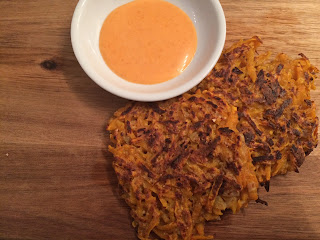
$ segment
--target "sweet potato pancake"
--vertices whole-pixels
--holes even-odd
[[[251,157],[254,164],[259,182],[265,185],[268,191],[270,177],[280,174],[284,174],[288,171],[298,171],[305,158],[317,145],[317,139],[318,119],[316,115],[314,102],[310,100],[310,90],[315,88],[314,83],[318,69],[311,65],[306,56],[300,54],[300,58],[293,60],[284,54],[280,54],[272,61],[268,60],[270,52],[259,55],[256,54],[257,48],[262,42],[257,36],[246,41],[241,41],[225,51],[217,64],[210,74],[192,91],[208,89],[215,94],[219,93],[225,96],[229,104],[236,106],[239,118],[237,129],[244,135],[246,144],[253,150]]]
[[[262,42],[257,36],[245,41],[240,41],[224,52],[214,69],[200,84],[182,96],[166,101],[155,103],[132,103],[116,112],[110,121],[108,127],[112,144],[109,148],[115,158],[113,165],[123,192],[123,197],[131,209],[131,214],[140,239],[167,239],[171,240],[188,239],[212,239],[204,234],[204,222],[216,219],[227,209],[237,212],[241,208],[247,206],[249,200],[258,200],[257,188],[258,182],[269,189],[269,181],[272,176],[298,170],[305,158],[317,145],[318,120],[314,103],[310,98],[310,90],[315,88],[314,83],[319,69],[312,66],[305,55],[300,54],[300,58],[292,60],[286,54],[280,54],[272,61],[268,60],[271,54],[268,52],[258,55],[257,48]]]
[[[151,232],[163,239],[211,239],[212,236],[204,236],[204,221],[218,219],[225,209],[232,209],[234,213],[246,205],[250,199],[256,200],[258,183],[250,157],[249,149],[246,145],[243,137],[235,127],[239,124],[236,108],[228,104],[221,95],[199,90],[192,94],[185,94],[178,98],[164,102],[148,104],[144,103],[133,103],[117,111],[109,124],[108,128],[113,145],[109,147],[115,158],[113,165],[123,192],[123,197],[131,209],[131,214],[134,219],[133,226],[137,227],[139,239],[153,239]]]

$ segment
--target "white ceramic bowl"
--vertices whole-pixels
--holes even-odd
[[[223,10],[218,0],[166,0],[177,6],[187,13],[193,22],[197,32],[198,43],[196,53],[190,65],[178,76],[166,82],[152,85],[135,84],[122,79],[110,70],[103,59],[99,49],[99,37],[102,24],[109,13],[116,8],[133,0],[79,0],[73,16],[71,27],[71,39],[74,52],[81,66],[90,78],[107,91],[124,98],[140,101],[155,101],[168,99],[179,95],[187,91],[199,83],[210,71],[214,66],[218,60],[224,47],[226,32],[226,23]]]

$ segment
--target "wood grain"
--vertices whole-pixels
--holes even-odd
[[[116,178],[111,166],[112,157],[106,150],[105,123],[117,108],[123,106],[127,101],[112,95],[100,88],[89,79],[80,67],[75,58],[70,43],[70,23],[77,1],[0,0],[0,179],[0,239],[136,239],[134,230],[131,226],[128,209],[124,202],[119,198]],[[309,156],[298,174],[294,173],[274,178],[271,183],[271,190],[268,194],[261,188],[261,198],[269,202],[269,206],[252,203],[248,208],[236,215],[227,213],[220,222],[208,223],[207,232],[215,234],[217,239],[236,239],[243,240],[252,239],[275,240],[320,239],[320,167],[318,163],[320,155],[319,147]],[[294,57],[301,52],[308,56],[313,64],[320,67],[320,28],[319,1],[309,0],[291,1],[221,0],[227,20],[227,46],[241,38],[248,38],[254,35],[260,36],[265,43],[263,48],[278,52],[284,52]],[[318,89],[311,94],[320,107],[320,84],[318,79],[317,84]]]

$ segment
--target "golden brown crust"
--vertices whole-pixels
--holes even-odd
[[[223,94],[227,97],[229,104],[238,107],[239,122],[236,128],[244,135],[247,145],[253,150],[252,159],[257,169],[257,177],[260,182],[268,182],[273,175],[284,174],[288,171],[298,171],[305,158],[317,145],[317,136],[318,120],[316,116],[315,105],[310,99],[310,90],[315,88],[314,83],[318,69],[311,65],[307,57],[301,53],[300,58],[293,60],[284,54],[280,54],[272,61],[268,61],[270,54],[269,52],[260,55],[256,54],[257,47],[262,43],[259,38],[255,37],[246,41],[241,41],[225,51],[218,63],[209,75],[195,89],[209,89],[213,92]]]
[[[224,52],[214,69],[199,85],[180,97],[157,103],[132,103],[117,111],[109,123],[108,128],[112,144],[109,148],[115,158],[113,165],[123,192],[123,197],[131,209],[131,214],[134,219],[133,226],[137,228],[139,239],[153,239],[151,232],[163,239],[213,239],[204,235],[204,221],[219,219],[225,209],[230,209],[234,212],[247,205],[250,199],[267,204],[258,198],[257,191],[258,181],[269,190],[269,181],[272,176],[298,170],[305,158],[317,145],[317,137],[318,119],[316,115],[314,102],[310,98],[310,90],[314,88],[314,83],[318,69],[312,66],[305,55],[300,54],[301,58],[293,60],[284,54],[280,54],[272,61],[268,61],[270,53],[256,54],[257,47],[263,42],[257,37],[238,42]]]
[[[138,238],[143,239],[149,239],[151,230],[163,239],[205,239],[203,223],[207,220],[217,219],[227,207],[235,212],[246,205],[250,199],[257,199],[257,188],[258,184],[250,158],[249,150],[245,145],[244,140],[235,127],[238,121],[238,117],[235,108],[231,106],[220,96],[207,91],[198,91],[194,94],[185,94],[181,97],[170,101],[150,104],[134,103],[116,112],[108,127],[114,146],[108,147],[115,157],[114,168],[124,192],[123,197],[131,208],[131,213],[134,219],[134,224],[138,229]]]

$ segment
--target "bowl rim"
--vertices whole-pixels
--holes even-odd
[[[217,16],[219,20],[219,28],[221,31],[217,39],[216,47],[218,54],[211,54],[210,58],[206,67],[202,68],[194,77],[178,87],[169,90],[164,92],[153,93],[144,92],[143,94],[139,93],[133,92],[129,90],[118,87],[116,87],[111,84],[89,67],[81,53],[81,48],[79,42],[77,38],[78,28],[78,23],[80,19],[82,10],[87,0],[79,0],[76,7],[72,17],[71,26],[71,42],[73,50],[77,60],[84,71],[89,77],[93,81],[102,88],[107,91],[122,98],[136,101],[149,102],[160,101],[172,98],[180,95],[188,91],[192,88],[198,84],[206,77],[216,64],[220,57],[223,50],[226,38],[226,21],[223,9],[219,0],[210,0],[217,10]],[[128,82],[130,84],[139,85],[144,87],[147,85]],[[154,86],[166,83],[165,83],[153,84],[149,86]]]

